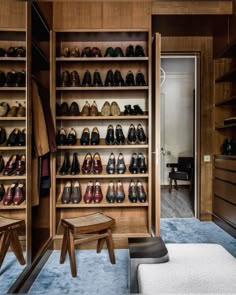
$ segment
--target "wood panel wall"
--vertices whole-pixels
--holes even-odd
[[[54,2],[54,30],[69,29],[117,29],[128,28],[126,29],[135,28],[133,29],[147,28],[151,28],[151,1],[142,1],[136,3],[132,1],[128,1],[124,2],[120,1],[85,1],[71,2],[65,1],[67,2]]]
[[[13,0],[11,1],[0,0],[1,14],[0,22],[0,26],[3,30],[3,28],[10,29],[18,29],[16,30],[22,29],[26,29],[26,4],[25,2]]]
[[[212,44],[212,37],[162,37],[161,42],[161,48],[162,52],[191,52],[200,53],[201,59],[201,72],[200,83],[201,87],[200,92],[200,100],[199,104],[200,110],[198,127],[199,125],[199,152],[198,156],[199,162],[199,168],[198,172],[199,180],[198,188],[199,204],[199,216],[201,220],[211,220],[212,204],[212,162],[204,162],[202,157],[206,154],[211,155],[213,150],[212,141],[212,122],[213,88],[213,67]]]
[[[153,0],[152,5],[152,14],[155,15],[162,15],[167,14],[171,15],[176,14],[196,14],[200,15],[205,14],[232,14],[232,12],[233,6],[232,1],[228,0],[224,1],[209,1],[211,0],[205,1],[186,1],[182,0],[182,1],[160,0]]]

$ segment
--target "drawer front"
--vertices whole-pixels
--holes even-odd
[[[213,184],[213,190],[214,194],[222,198],[227,201],[232,203],[236,205],[236,185],[223,181],[218,179],[214,179]]]
[[[215,178],[231,182],[236,184],[236,173],[234,172],[221,169],[214,168],[213,170],[213,174],[214,178]]]
[[[227,222],[231,223],[235,228],[236,226],[236,206],[225,201],[221,199],[216,196],[214,196],[213,211],[215,214]]]
[[[230,159],[215,158],[214,165],[215,168],[218,168],[227,170],[236,171],[236,160]]]

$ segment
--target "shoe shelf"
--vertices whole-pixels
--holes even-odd
[[[26,175],[22,175],[18,176],[14,175],[8,176],[3,176],[1,172],[0,174],[0,180],[14,180],[12,181],[20,180],[24,180],[26,179]]]
[[[1,201],[0,204],[0,210],[10,210],[8,209],[13,210],[22,210],[26,209],[26,205],[25,200],[22,204],[18,205],[3,205]]]
[[[4,151],[11,151],[20,150],[24,150],[27,148],[24,146],[1,146],[0,144],[0,152],[1,150]]]
[[[2,86],[4,87],[0,87],[0,91],[26,91],[26,87],[20,87],[14,86],[16,87],[12,87]]]
[[[233,124],[221,125],[216,125],[215,128],[217,130],[226,129],[231,128],[235,128],[236,127],[236,123],[231,123]]]
[[[149,100],[151,96],[150,77],[150,63],[151,33],[146,30],[115,30],[69,31],[65,30],[54,32],[55,43],[54,54],[55,75],[60,79],[54,83],[55,102],[60,106],[64,102],[70,103],[77,102],[80,111],[78,116],[57,115],[55,119],[57,130],[63,129],[68,130],[73,127],[77,133],[82,135],[81,131],[85,128],[91,129],[96,127],[100,134],[100,143],[96,145],[81,145],[79,135],[76,139],[76,145],[58,145],[54,169],[55,188],[54,193],[55,217],[55,238],[61,239],[60,219],[97,212],[98,210],[115,218],[116,224],[113,230],[113,237],[119,239],[131,237],[143,237],[151,235],[151,189],[151,169],[150,160],[151,152],[150,141],[143,143],[128,144],[126,139],[125,144],[108,145],[105,141],[108,125],[116,125],[121,124],[124,134],[129,133],[129,125],[142,122],[147,138],[151,138],[150,125],[151,108]],[[89,71],[92,77],[96,71],[100,73],[103,85],[108,83],[106,79],[110,70],[120,72],[125,84],[124,86],[84,86],[85,73]],[[96,174],[82,174],[82,153],[98,153],[101,157],[103,166],[102,173]],[[75,175],[59,175],[63,162],[63,154],[67,151],[78,153],[80,165],[80,173]],[[125,161],[126,169],[125,174],[110,174],[106,172],[107,159],[111,152],[122,153]],[[129,170],[129,163],[132,153],[142,153],[148,161],[148,168],[146,173],[131,174]],[[77,182],[81,187],[82,200],[78,204],[68,203],[62,203],[62,194],[70,181],[72,189]],[[89,203],[84,203],[84,197],[90,182],[96,183],[97,179],[103,195],[102,201],[98,203],[93,202]],[[125,196],[124,202],[109,203],[105,197],[112,181],[117,189],[119,181],[121,182]],[[129,199],[129,190],[133,181],[136,189],[139,181],[146,195],[145,202],[136,201],[132,203]],[[103,101],[111,103],[116,102],[121,110],[120,115],[101,116]],[[82,107],[86,101],[91,105],[98,100],[97,108],[99,111],[97,116],[81,116]],[[134,115],[124,115],[125,105],[139,105],[145,113]],[[145,54],[141,56],[130,57],[126,51],[131,44],[135,49],[139,44],[143,49]],[[73,81],[76,70],[81,84],[73,84],[82,86],[60,86],[67,85],[64,73],[69,71],[70,75],[69,81]],[[109,47],[114,49],[121,48],[125,56],[106,54]],[[95,54],[83,56],[82,51],[90,47],[92,51],[99,49],[101,54]],[[127,76],[129,72],[133,73],[136,83],[131,87]],[[138,83],[136,78],[139,71],[143,74],[146,83]],[[74,51],[73,56],[66,56],[70,54]]]
[[[143,90],[147,90],[149,89],[148,86],[111,86],[91,87],[85,87],[81,86],[77,87],[70,86],[72,87],[56,87],[56,90],[59,91],[96,91],[112,91],[116,90],[131,91]]]
[[[131,178],[146,178],[149,176],[148,173],[142,173],[132,174],[128,172],[128,168],[126,165],[126,172],[123,174],[116,174],[118,173],[112,174],[108,174],[104,172],[100,174],[82,174],[82,173],[75,175],[69,175],[71,174],[65,175],[61,175],[58,173],[57,172],[56,178],[59,179],[103,179],[101,178],[110,179]],[[103,166],[103,171],[106,171],[106,166]]]
[[[147,114],[141,115],[135,115],[131,116],[123,115],[122,112],[120,116],[101,116],[99,113],[98,116],[62,116],[58,116],[57,115],[56,120],[93,120],[130,120],[139,120],[148,119],[148,115]]]
[[[26,117],[0,117],[0,121],[25,121],[26,119]]]
[[[119,61],[117,62],[128,61],[138,62],[141,61],[147,61],[150,59],[147,57],[56,57],[56,61],[59,62],[101,62],[99,61],[106,62],[114,62]]]
[[[57,149],[60,150],[73,150],[77,149],[82,150],[87,150],[110,149],[146,149],[149,147],[148,144],[133,144],[115,145],[108,145],[105,143],[105,139],[101,139],[99,145],[80,145],[79,140],[76,141],[78,142],[74,145],[57,146]]]
[[[0,57],[0,61],[3,62],[3,61],[12,62],[10,61],[15,62],[26,62],[26,57]]]

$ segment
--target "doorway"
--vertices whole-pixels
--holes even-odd
[[[161,197],[161,218],[190,218],[196,216],[197,207],[196,209],[197,200],[196,187],[196,167],[196,146],[197,142],[196,138],[196,128],[197,124],[196,120],[197,102],[197,57],[192,55],[161,55],[161,74],[160,115],[161,132],[160,137],[161,148],[160,165]],[[174,162],[176,165],[181,158],[192,158],[193,162],[193,171],[191,181],[187,180],[177,180],[177,185],[170,187],[170,182],[169,173],[173,170],[179,170],[176,166],[175,168],[170,167]]]

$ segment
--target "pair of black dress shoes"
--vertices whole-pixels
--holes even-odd
[[[145,144],[147,140],[147,138],[143,128],[141,124],[138,124],[137,129],[135,127],[132,123],[129,128],[128,133],[127,140],[129,144],[135,144],[137,143],[141,144]]]
[[[7,140],[7,146],[25,146],[26,140],[26,138],[25,129],[21,130],[19,128],[15,128],[10,134]]]
[[[80,140],[81,145],[90,145],[88,144],[94,145],[98,145],[100,142],[100,135],[97,127],[94,127],[91,134],[91,139],[90,136],[90,132],[88,127],[86,127],[85,129],[84,127]]]
[[[72,102],[70,106],[71,107],[69,107],[67,102],[63,102],[60,106],[57,102],[56,107],[56,115],[59,116],[78,116],[79,114],[79,107],[77,103],[76,102]]]
[[[116,165],[116,161],[114,153],[111,153],[109,158],[108,161],[106,168],[106,172],[109,174],[114,174],[115,172],[115,171],[119,174],[124,174],[126,170],[126,168],[123,155],[122,153],[119,153],[119,155],[117,159],[117,163]]]
[[[115,70],[114,74],[113,72],[110,68],[110,70],[108,70],[105,80],[105,86],[124,86],[125,84],[125,83],[120,71],[119,70]]]
[[[72,163],[71,165],[70,159],[70,155],[67,151],[64,156],[64,160],[62,165],[59,171],[59,174],[62,175],[68,175],[66,174],[76,175],[80,173],[80,166],[78,158],[77,153],[73,153],[73,156]]]
[[[134,75],[132,71],[131,70],[129,71],[128,72],[126,76],[126,85],[129,86],[145,86],[146,84],[145,78],[143,73],[139,70],[136,75],[134,79]]]
[[[120,124],[117,125],[115,131],[113,125],[110,124],[107,129],[107,133],[106,136],[105,141],[107,145],[120,144],[125,144],[125,137],[123,131],[123,130]]]
[[[6,86],[11,87],[24,87],[26,82],[26,75],[24,70],[23,70],[19,72],[14,71],[8,72],[6,75],[4,72],[0,71],[0,87]]]
[[[143,153],[136,154],[138,153],[133,153],[130,161],[129,170],[132,174],[142,173],[146,173],[147,171],[147,167],[144,155],[143,156]]]
[[[75,129],[73,128],[72,127],[68,135],[68,137],[64,128],[60,128],[62,129],[58,130],[58,134],[56,136],[56,141],[57,145],[75,145],[76,143],[77,138]]]
[[[133,45],[129,45],[126,49],[126,51],[125,56],[128,57],[144,57],[145,55],[143,47],[141,45],[137,45],[136,44],[135,49]]]
[[[6,51],[4,48],[0,48],[0,56],[3,57],[5,56],[10,57],[25,57],[26,55],[26,48],[22,46],[16,47],[10,46],[12,47],[9,47]]]

